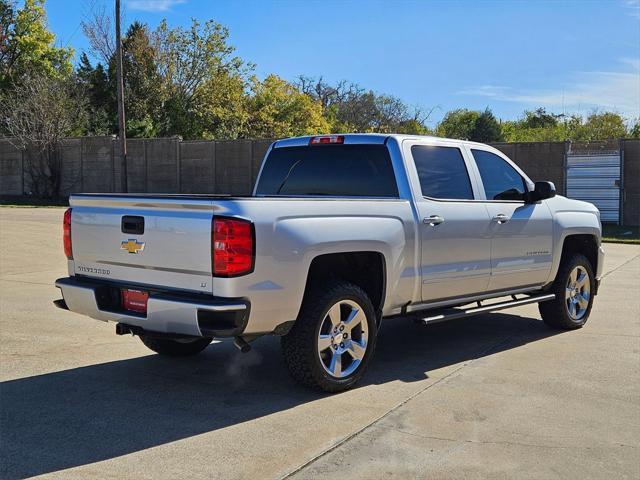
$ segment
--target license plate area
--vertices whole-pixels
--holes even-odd
[[[134,289],[121,289],[122,308],[125,310],[147,315],[147,306],[149,294],[148,292]]]

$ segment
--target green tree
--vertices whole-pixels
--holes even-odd
[[[324,117],[321,104],[302,93],[293,85],[274,75],[268,75],[262,83],[254,79],[252,86],[252,94],[247,101],[248,119],[245,135],[252,138],[276,138],[330,132],[330,125]]]
[[[243,76],[221,71],[208,80],[202,85],[197,110],[198,120],[202,127],[202,137],[209,139],[235,139],[243,136],[249,117],[247,109],[247,82]]]
[[[249,75],[253,67],[234,55],[234,49],[228,43],[228,29],[212,20],[203,23],[193,20],[189,28],[171,28],[165,20],[151,33],[143,23],[133,22],[123,39],[123,69],[128,137],[180,135],[184,138],[203,138],[232,139],[242,135],[247,121],[246,100],[249,90]],[[109,98],[104,100],[108,105],[105,109],[115,125],[116,88],[114,51],[110,35],[111,18],[104,10],[100,10],[91,19],[83,24],[83,30],[90,43],[93,54],[106,60]],[[102,68],[99,62],[89,77],[93,86]],[[100,106],[94,103],[92,98],[93,108],[97,110]]]
[[[116,121],[114,99],[108,73],[100,63],[93,67],[87,55],[83,52],[76,70],[76,81],[86,97],[88,116],[85,135],[107,135],[116,131]]]
[[[448,138],[463,139],[471,139],[474,133],[477,121],[480,116],[480,112],[468,110],[469,109],[459,109],[447,112],[443,119],[438,125],[436,129],[437,135]]]
[[[216,107],[209,104],[211,89],[218,85],[222,86],[234,83],[231,79],[242,82],[246,80],[253,66],[245,63],[238,57],[234,55],[234,48],[228,44],[229,33],[227,28],[212,20],[202,24],[193,18],[190,29],[170,28],[164,19],[152,35],[159,75],[162,77],[164,104],[162,110],[162,120],[159,133],[165,135],[181,135],[186,138],[201,138],[208,132],[216,130],[203,122],[202,111],[216,111]]]
[[[321,104],[325,117],[331,125],[331,132],[377,132],[388,133],[392,132],[414,134],[425,133],[429,131],[425,124],[429,115],[423,115],[419,109],[411,109],[398,98],[390,95],[383,95],[368,91],[356,84],[344,80],[332,85],[324,81],[322,77],[318,78],[299,76],[294,84],[303,93]]]
[[[156,135],[159,129],[159,114],[162,104],[162,79],[158,72],[155,48],[151,43],[148,26],[136,21],[129,26],[122,44],[123,52],[123,79],[125,91],[125,110],[127,118],[127,135],[131,137],[152,137]],[[115,57],[110,60],[109,75],[111,79],[111,91],[116,92]],[[116,103],[115,95],[112,102]]]
[[[432,135],[433,133],[425,124],[416,118],[400,121],[395,129],[396,133],[404,134],[421,135]]]
[[[580,132],[583,122],[581,117],[577,115],[560,115],[546,112],[545,108],[539,108],[534,111],[525,111],[524,116],[520,119],[512,121],[506,121],[502,123],[502,134],[505,141],[510,142],[562,141],[569,139],[576,139]]]
[[[163,100],[163,82],[158,70],[155,49],[151,42],[149,31],[146,25],[135,21],[127,30],[122,42],[123,52],[123,74],[127,137],[152,137],[157,134],[161,123],[160,112]],[[107,69],[100,63],[93,67],[86,54],[82,54],[77,70],[78,79],[86,87],[93,119],[89,126],[89,133],[115,133],[117,129],[116,68],[115,52],[111,51]],[[92,45],[92,50],[102,57],[110,52],[109,46],[104,41],[104,23],[109,17],[99,16],[90,23],[84,23],[83,27]]]
[[[619,138],[633,134],[633,128],[627,129],[624,118],[619,114],[612,112],[594,112],[585,119],[579,115],[573,114],[568,115],[548,113],[544,108],[539,108],[534,111],[525,111],[523,118],[513,121],[507,121],[502,123],[502,133],[505,140],[510,142],[561,141],[569,140],[578,141],[595,141]]]
[[[471,140],[481,142],[495,142],[503,140],[502,128],[499,122],[488,107],[484,112],[473,111],[466,109],[459,109],[448,112],[436,128],[436,133],[440,136],[450,138]]]
[[[585,123],[579,131],[580,132],[576,140],[589,141],[623,138],[627,133],[625,122],[622,116],[616,113],[610,112],[594,112],[588,116]]]
[[[469,140],[486,143],[497,142],[503,141],[503,137],[500,123],[488,107],[477,118]]]
[[[374,102],[375,112],[372,125],[370,130],[375,132],[386,133],[396,133],[400,124],[409,120],[408,107],[397,97],[389,95],[376,95],[370,92],[374,97]]]
[[[520,122],[520,127],[522,128],[543,129],[556,127],[558,124],[558,117],[560,116],[551,113],[547,113],[546,108],[540,107],[533,111],[525,111],[524,118]]]
[[[71,59],[74,51],[70,48],[59,48],[54,45],[55,36],[47,29],[46,15],[44,7],[44,0],[24,0],[23,8],[17,8],[16,2],[8,0],[0,0],[0,77],[0,89],[7,89],[26,76],[41,75],[58,78],[69,75],[72,71]]]

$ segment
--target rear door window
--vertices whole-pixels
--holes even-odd
[[[319,145],[312,146],[273,148],[266,159],[256,191],[257,195],[276,196],[298,195],[311,196],[366,197],[398,197],[397,185],[388,150],[385,145]]]
[[[423,196],[436,199],[469,200],[474,199],[471,183],[460,148],[428,145],[413,145],[411,151],[418,174]]]

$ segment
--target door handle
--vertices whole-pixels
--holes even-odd
[[[423,219],[423,222],[432,226],[438,225],[444,222],[444,218],[438,215],[431,215],[430,217],[426,218]]]
[[[494,217],[493,216],[493,221],[497,222],[499,224],[503,224],[509,221],[510,218],[507,215],[503,214],[499,214]]]
[[[144,217],[140,216],[134,216],[124,215],[121,220],[121,232],[127,234],[133,234],[140,235],[144,234]]]

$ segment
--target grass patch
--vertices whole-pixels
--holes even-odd
[[[640,244],[640,227],[636,226],[613,225],[609,224],[603,224],[603,242],[617,243]]]

